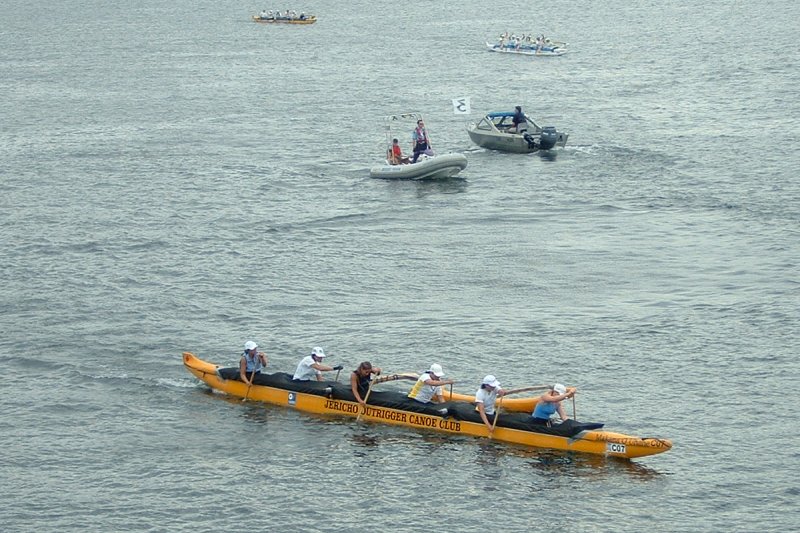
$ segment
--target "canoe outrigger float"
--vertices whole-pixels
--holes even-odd
[[[233,396],[292,408],[309,413],[354,417],[363,420],[476,437],[489,437],[495,440],[528,446],[579,452],[630,459],[662,453],[672,448],[670,440],[655,438],[643,438],[599,430],[604,424],[586,423],[570,420],[550,427],[531,424],[529,413],[501,413],[491,436],[472,403],[465,401],[449,401],[442,404],[421,404],[408,398],[403,392],[370,390],[367,407],[362,407],[355,399],[348,384],[326,381],[301,382],[292,380],[292,376],[283,372],[256,375],[251,387],[240,381],[238,368],[223,368],[200,359],[190,352],[183,352],[183,361],[186,369],[213,389]],[[401,374],[379,378],[384,381],[407,377]]]

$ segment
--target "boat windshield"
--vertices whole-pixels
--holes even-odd
[[[500,129],[505,126],[511,126],[512,122],[513,115],[501,114],[495,114],[491,118],[492,121],[498,129]]]
[[[476,129],[481,130],[492,131],[493,129],[491,120],[485,117],[479,121],[476,125]]]
[[[503,130],[513,126],[513,120],[514,112],[507,112],[492,112],[487,114],[484,120],[491,120],[495,127],[499,130]],[[526,120],[529,126],[529,130],[532,129],[537,130],[542,129],[526,114],[524,114]]]

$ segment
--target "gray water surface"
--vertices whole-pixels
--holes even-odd
[[[0,39],[0,369],[3,373],[0,520],[4,531],[546,531],[788,531],[798,529],[798,356],[800,224],[796,24],[800,11],[796,2],[555,2],[546,5],[424,2],[281,5],[145,0],[132,5],[67,0],[55,6],[13,2],[5,7]],[[289,371],[317,344],[349,370],[365,358],[389,371],[419,371],[438,361],[463,393],[473,393],[484,374],[494,373],[507,388],[556,381],[578,386],[577,416],[620,432],[673,439],[671,452],[629,463],[305,414],[211,393],[183,369],[180,352],[189,351],[218,364],[234,366],[247,339],[258,340],[274,371]],[[460,178],[442,182],[387,182],[367,177],[383,152],[381,116],[406,110],[424,112],[436,150],[464,152],[470,163]],[[513,155],[484,151],[469,142],[464,122],[520,104],[537,121],[570,132],[569,145],[551,154]],[[546,34],[571,45],[563,58],[531,58],[487,53],[482,44],[505,31]],[[300,27],[254,24],[248,17],[264,8],[314,11],[319,23]],[[453,115],[451,98],[471,97],[472,115]]]

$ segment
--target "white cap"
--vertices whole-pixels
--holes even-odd
[[[257,343],[253,341],[247,341],[244,346],[245,350],[252,350],[258,347]]]
[[[443,367],[439,364],[435,363],[430,366],[429,372],[437,377],[441,377],[444,376]]]
[[[566,387],[563,384],[557,383],[553,385],[552,390],[561,395],[565,394],[567,391]]]
[[[321,358],[325,358],[325,353],[321,347],[314,347],[311,353],[311,354]]]
[[[490,386],[496,388],[500,386],[500,383],[494,375],[486,375],[483,379],[482,384]]]

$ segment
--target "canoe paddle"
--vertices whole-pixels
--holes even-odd
[[[377,381],[377,379],[373,380],[371,380],[370,383],[369,387],[364,399],[364,407],[363,411],[358,413],[357,417],[356,422],[358,422],[363,414],[366,412],[366,406],[367,402],[372,390],[373,386]]]
[[[254,379],[255,374],[254,370],[250,377],[250,381],[249,381],[245,396],[243,397],[242,402],[246,402]]]
[[[576,420],[577,420],[576,408],[575,398],[575,394],[573,390],[572,400],[573,408],[573,419]]]
[[[504,396],[501,396],[498,403],[496,410],[495,408],[494,418],[491,429],[488,436],[491,440],[493,437],[493,433],[499,417],[500,413],[500,409]]]

